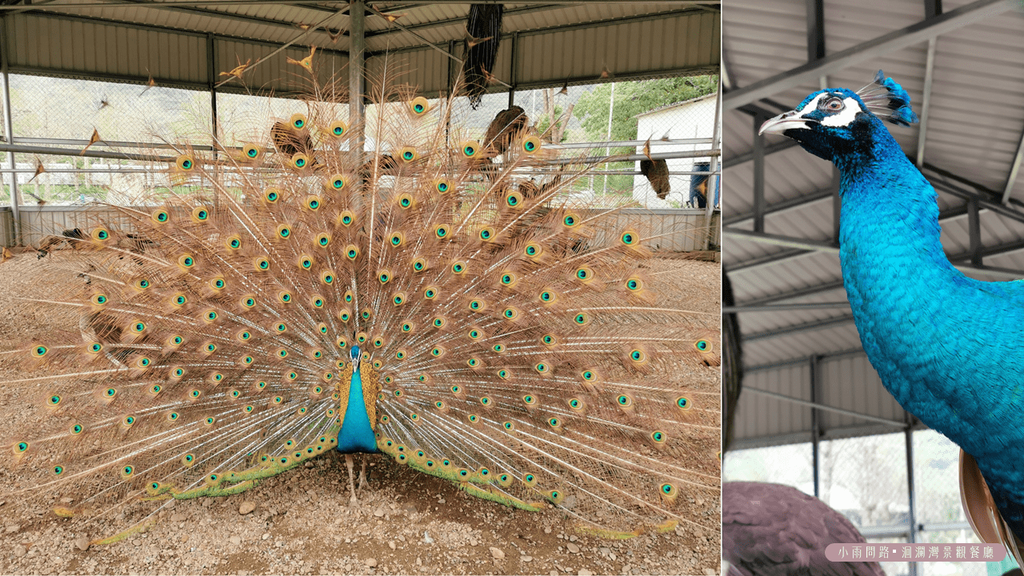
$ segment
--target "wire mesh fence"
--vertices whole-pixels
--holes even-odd
[[[271,143],[274,123],[297,113],[311,113],[305,101],[254,94],[218,93],[215,97],[217,125],[213,131],[214,99],[210,93],[170,88],[12,74],[11,83],[13,142],[1,142],[0,149],[15,149],[13,168],[7,160],[0,163],[0,205],[11,205],[11,182],[19,184],[19,205],[49,208],[18,219],[24,244],[64,230],[75,217],[59,215],[50,209],[99,203],[132,207],[157,190],[173,192],[173,161],[184,149],[216,159],[225,149],[252,142]],[[514,92],[514,105],[523,109],[526,131],[542,136],[545,146],[589,156],[632,156],[624,161],[602,163],[585,177],[563,181],[552,203],[573,202],[592,207],[643,207],[649,211],[625,216],[639,219],[642,230],[659,239],[651,245],[660,250],[687,251],[714,248],[719,244],[719,212],[707,219],[703,210],[712,163],[717,77],[656,79]],[[474,109],[465,98],[455,98],[449,111],[451,125],[462,127],[448,136],[482,139],[498,114],[510,110],[508,93],[487,94]],[[364,127],[365,149],[387,153],[385,140],[371,129],[385,111],[399,102],[367,105]],[[541,186],[561,179],[559,166],[524,167],[515,177],[526,185]],[[330,112],[339,118],[348,118],[348,102],[338,102]],[[13,227],[11,211],[2,211],[0,226]],[[695,207],[689,216],[659,209]],[[14,232],[3,236],[7,246],[14,242]],[[431,105],[444,105],[435,98]]]

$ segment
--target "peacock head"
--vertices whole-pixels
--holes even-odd
[[[353,373],[358,372],[360,364],[361,356],[361,351],[358,345],[353,345],[350,354],[350,359],[352,362],[353,369]]]
[[[910,97],[902,87],[879,71],[872,83],[857,92],[842,88],[823,89],[810,95],[795,109],[779,115],[767,121],[760,127],[759,134],[782,134],[798,142],[804,149],[821,158],[834,162],[849,154],[866,153],[871,150],[879,139],[892,140],[881,119],[900,125],[908,125],[918,122],[917,117],[909,106]]]

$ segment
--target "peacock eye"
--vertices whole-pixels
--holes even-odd
[[[825,101],[822,106],[822,109],[831,112],[841,111],[844,107],[844,103],[841,99],[837,97],[833,97]]]

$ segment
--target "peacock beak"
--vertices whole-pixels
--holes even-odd
[[[808,129],[809,127],[805,119],[797,115],[798,111],[794,110],[779,115],[768,120],[761,125],[758,135],[769,134],[784,134],[785,131],[793,129]]]

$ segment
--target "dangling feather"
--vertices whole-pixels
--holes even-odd
[[[666,199],[671,190],[668,167],[665,159],[653,159],[651,156],[650,143],[650,138],[645,143],[643,151],[647,158],[640,160],[640,170],[642,175],[646,177],[656,194],[657,198],[662,200]]]
[[[468,37],[466,41],[463,56],[463,74],[465,81],[463,93],[469,97],[471,105],[474,109],[479,105],[492,75],[500,42],[503,4],[471,4],[466,27]]]

